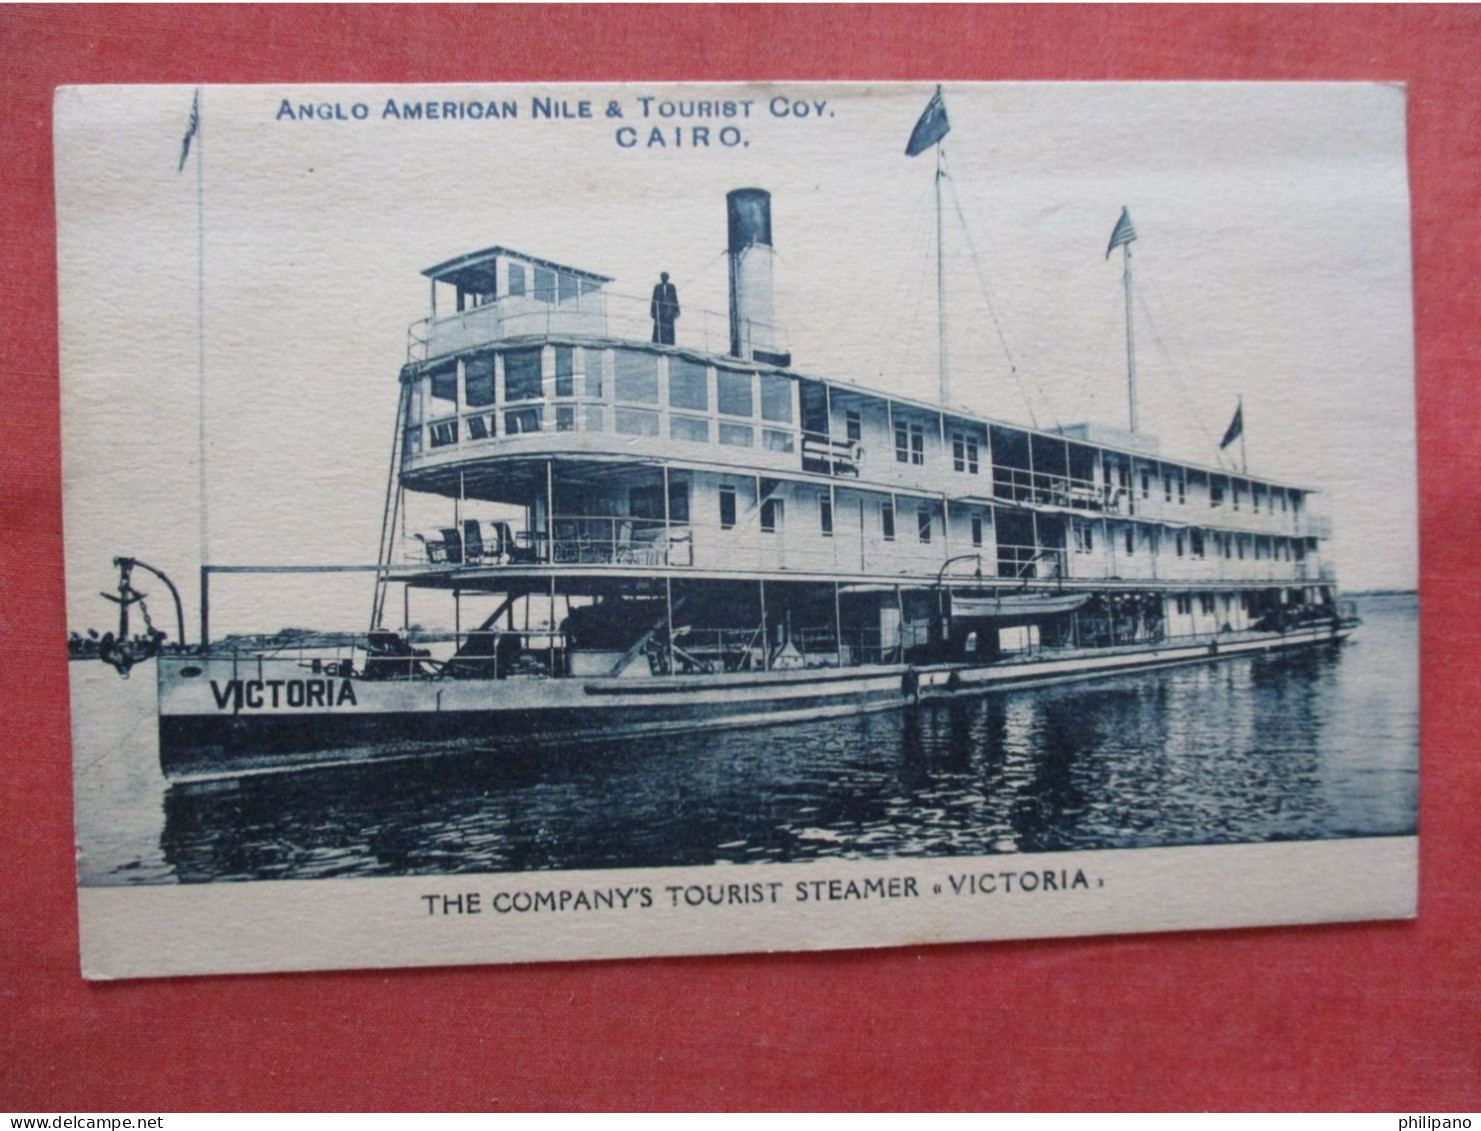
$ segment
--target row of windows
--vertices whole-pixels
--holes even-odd
[[[631,406],[660,405],[658,356],[645,351],[580,349],[569,346],[554,346],[552,389],[553,398],[603,398],[610,372],[614,401]],[[715,367],[714,410],[722,417],[755,420],[758,404],[762,422],[791,425],[794,418],[792,380],[779,375]],[[668,358],[668,408],[684,412],[707,413],[712,409],[708,366],[686,357]],[[542,400],[545,396],[541,347],[501,352],[505,403]],[[464,402],[471,409],[495,405],[496,366],[494,353],[469,356],[463,360]],[[1236,512],[1247,496],[1256,515],[1265,504],[1274,513],[1277,499],[1282,513],[1300,509],[1300,493],[1260,486],[1244,490],[1236,482],[1226,491]],[[922,423],[897,421],[894,428],[896,462],[918,466],[925,465],[925,429]],[[981,438],[962,430],[950,434],[952,467],[956,473],[980,474]],[[452,362],[435,368],[430,374],[432,398],[457,404],[458,363]],[[626,434],[658,436],[660,425],[656,414],[620,410],[615,430]],[[754,447],[755,435],[752,426],[719,421],[716,438],[721,445]],[[709,425],[702,420],[676,418],[670,432],[674,439],[709,443]],[[1188,479],[1179,472],[1161,475],[1163,500],[1187,505]],[[793,451],[791,435],[774,429],[762,435],[763,448],[776,451]],[[862,440],[862,417],[856,410],[845,411],[846,438],[855,442]],[[1106,476],[1126,487],[1127,469],[1123,464],[1107,461]],[[1226,483],[1210,481],[1210,507],[1225,505]],[[537,415],[524,413],[509,432],[538,430]],[[1143,467],[1139,474],[1140,496],[1151,499],[1153,471]],[[454,441],[443,435],[432,439],[433,446]],[[601,430],[593,417],[587,424],[590,430]],[[575,414],[566,415],[574,428]]]
[[[735,528],[737,519],[736,488],[730,485],[722,485],[719,490],[719,518],[722,531]],[[760,509],[760,528],[763,533],[775,533],[779,527],[784,513],[784,500],[769,498],[762,501]],[[891,502],[883,502],[879,504],[880,532],[884,541],[894,541],[896,537],[895,508]],[[917,507],[917,538],[923,544],[930,544],[933,538],[934,516],[932,507]],[[827,538],[834,535],[834,515],[832,502],[827,496],[819,496],[818,503],[820,533]],[[984,523],[981,515],[975,514],[970,517],[971,544],[979,549],[983,544]]]
[[[610,369],[614,400],[622,403],[657,406],[661,401],[657,356],[643,351],[578,349],[570,346],[555,346],[551,393],[554,398],[603,398]],[[715,409],[722,416],[754,419],[758,401],[761,421],[789,425],[794,419],[792,381],[774,374],[716,368]],[[545,399],[541,347],[501,352],[505,403]],[[707,366],[683,357],[669,358],[668,407],[705,414],[712,408]],[[464,404],[472,409],[495,405],[496,354],[471,355],[463,360]],[[449,362],[429,372],[432,399],[457,404],[458,363]]]
[[[1301,561],[1305,559],[1305,542],[1279,538],[1271,542],[1265,539],[1255,538],[1252,547],[1255,560]],[[1204,558],[1206,551],[1206,534],[1202,529],[1176,530],[1172,534],[1173,549],[1177,557],[1192,556],[1195,560]],[[1218,532],[1212,532],[1216,555],[1233,560],[1245,560],[1246,547],[1252,545],[1249,536]],[[1077,522],[1072,526],[1074,547],[1077,553],[1088,554],[1095,552],[1097,542],[1096,527],[1091,523]],[[1135,528],[1127,525],[1121,533],[1125,555],[1134,555],[1136,542]]]

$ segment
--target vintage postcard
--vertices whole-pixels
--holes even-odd
[[[910,84],[61,88],[55,102],[67,577],[82,970],[88,978],[851,947],[1402,917],[1416,913],[1418,746],[1415,453],[1405,91],[1382,84]]]

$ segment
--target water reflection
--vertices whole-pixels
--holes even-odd
[[[175,788],[165,791],[159,849],[167,872],[182,881],[569,869],[878,856],[978,854],[1409,833],[1415,824],[1416,709],[1412,673],[1382,651],[1397,637],[1370,609],[1368,630],[1376,641],[1282,657],[1254,658],[801,725],[627,742],[521,758],[463,753],[401,764],[279,776],[214,788]],[[1413,635],[1412,606],[1386,614]],[[1407,670],[1408,688],[1394,683]]]

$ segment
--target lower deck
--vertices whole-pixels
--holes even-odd
[[[552,678],[534,669],[496,679],[427,673],[398,678],[386,670],[374,675],[349,663],[297,656],[227,653],[159,659],[160,754],[163,771],[173,781],[197,781],[471,750],[507,754],[569,744],[724,727],[756,726],[889,709],[933,699],[1037,686],[1181,664],[1209,662],[1243,654],[1335,644],[1350,635],[1357,622],[1334,617],[1320,624],[1094,647],[1062,645],[972,662],[878,663],[843,669],[824,667],[653,675],[643,680],[613,676]]]

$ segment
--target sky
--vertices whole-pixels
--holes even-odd
[[[181,585],[193,631],[202,548],[200,406],[205,389],[206,555],[216,565],[374,562],[407,327],[427,314],[426,266],[494,243],[615,277],[609,291],[645,300],[660,271],[672,273],[690,328],[706,308],[724,333],[726,191],[752,185],[772,191],[777,310],[797,370],[937,399],[934,154],[904,157],[905,141],[933,91],[931,84],[204,87],[190,155],[179,168],[193,91],[186,87],[62,88],[55,97],[68,625],[106,627],[113,555],[132,554],[164,569]],[[1410,236],[1402,87],[1364,84],[948,84],[944,244],[952,402],[995,419],[1047,427],[1086,420],[1126,425],[1126,345],[1120,257],[1104,250],[1123,205],[1136,223],[1134,320],[1142,430],[1160,437],[1163,454],[1208,464],[1241,396],[1250,473],[1321,488],[1344,589],[1414,586],[1417,556]],[[213,586],[213,629],[219,633],[299,625],[361,631],[369,615],[368,577],[220,578]],[[515,103],[515,117],[445,117],[445,102]],[[439,118],[406,119],[406,103],[438,103]],[[564,112],[536,118],[535,99]]]

